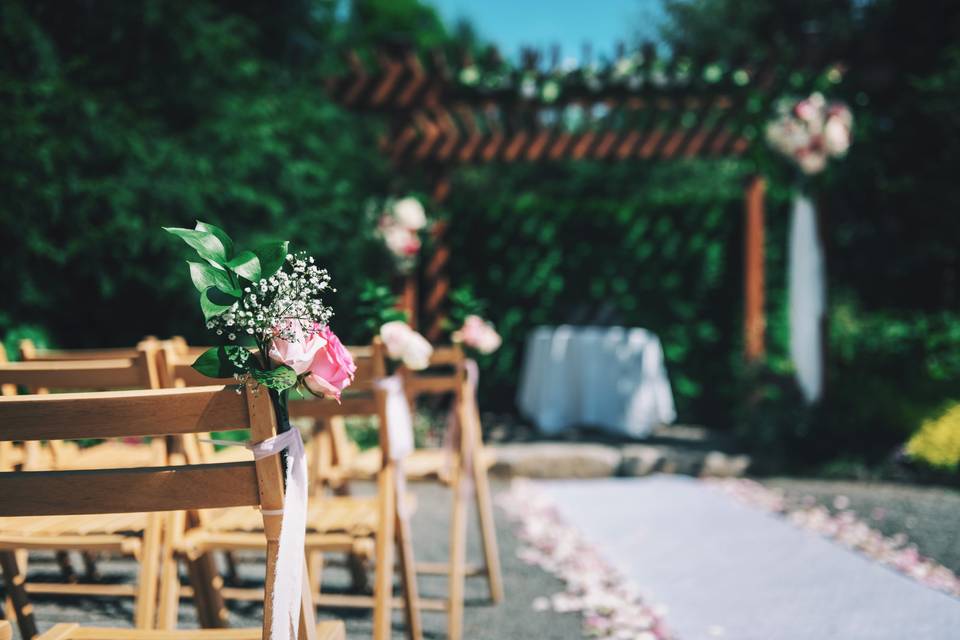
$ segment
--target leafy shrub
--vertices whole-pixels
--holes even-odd
[[[952,407],[936,419],[925,421],[920,428],[908,441],[904,451],[913,459],[940,470],[956,471],[960,466],[960,403]]]

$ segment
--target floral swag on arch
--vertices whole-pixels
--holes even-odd
[[[799,386],[807,402],[815,402],[822,396],[824,366],[822,348],[824,321],[826,310],[826,281],[824,248],[813,201],[805,192],[803,179],[798,179],[792,208],[788,257],[788,288],[790,331],[790,352]],[[841,102],[828,102],[822,94],[814,93],[803,100],[784,100],[779,103],[777,117],[767,125],[766,138],[772,148],[791,162],[803,176],[812,177],[824,171],[830,160],[845,157],[851,143],[853,117],[848,107]]]

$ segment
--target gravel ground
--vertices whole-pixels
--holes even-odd
[[[923,555],[933,558],[956,573],[960,573],[960,491],[948,488],[899,484],[788,478],[771,478],[761,480],[767,487],[783,490],[789,503],[798,505],[811,498],[834,511],[841,509],[851,509],[863,520],[887,535],[905,533]]]
[[[532,611],[531,603],[536,596],[553,594],[563,588],[560,581],[538,569],[522,564],[516,557],[518,543],[503,513],[497,510],[498,540],[500,544],[506,599],[497,606],[490,605],[484,579],[475,577],[467,579],[464,639],[504,639],[537,638],[541,640],[564,640],[582,637],[580,616],[576,614],[539,613]],[[76,622],[106,626],[129,627],[133,621],[132,601],[97,598],[72,598],[34,597],[37,619],[42,631],[59,622]],[[438,485],[412,485],[417,498],[417,511],[412,524],[418,561],[446,561],[448,546],[447,536],[450,493]],[[339,617],[346,622],[349,638],[370,638],[372,631],[372,614],[362,610],[321,611],[318,617]],[[261,605],[250,603],[230,603],[232,626],[260,626]],[[117,559],[100,562],[99,567],[104,579],[121,582],[132,580],[135,567],[131,561]],[[446,618],[443,613],[423,612],[425,638],[445,638]],[[56,578],[55,565],[51,555],[37,554],[31,560],[31,578]],[[445,581],[440,577],[420,577],[419,584],[422,597],[442,597],[445,593]],[[331,567],[325,573],[325,588],[335,592],[346,588],[348,581],[346,570]],[[479,560],[480,554],[475,521],[471,521],[468,531],[468,560]],[[191,603],[186,600],[181,607],[179,627],[195,628],[197,624]],[[253,580],[258,573],[262,576],[262,563],[255,561],[242,565],[241,577]],[[404,637],[401,613],[397,610],[394,614],[394,637]],[[506,489],[506,483],[494,483],[495,494]],[[370,488],[360,487],[359,494]]]

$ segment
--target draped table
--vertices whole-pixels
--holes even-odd
[[[556,434],[577,425],[593,426],[617,434],[640,438],[647,436],[655,426],[674,422],[676,414],[660,341],[656,334],[640,328],[559,326],[536,328],[528,338],[518,394],[518,404],[522,412],[536,424],[542,434]]]

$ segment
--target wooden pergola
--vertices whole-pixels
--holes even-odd
[[[744,56],[740,62],[694,60],[679,53],[668,59],[658,58],[653,45],[627,55],[621,46],[615,62],[562,70],[557,50],[548,65],[537,52],[525,51],[521,66],[508,66],[492,48],[480,60],[463,53],[455,64],[439,51],[423,57],[407,46],[382,48],[365,62],[355,50],[346,55],[346,71],[328,80],[327,89],[332,98],[347,109],[382,116],[388,125],[380,147],[400,170],[415,165],[425,168],[432,179],[432,195],[439,203],[449,195],[451,170],[465,164],[541,162],[584,159],[611,162],[661,162],[684,158],[728,158],[745,154],[758,133],[752,124],[767,110],[785,81],[774,64],[753,64]],[[745,358],[758,361],[765,352],[764,275],[764,179],[754,174],[744,186],[744,322]],[[449,289],[447,266],[450,254],[445,240],[446,223],[434,226],[435,249],[423,269],[425,295],[420,306],[415,276],[406,280],[403,302],[431,341],[441,337],[443,309]]]

